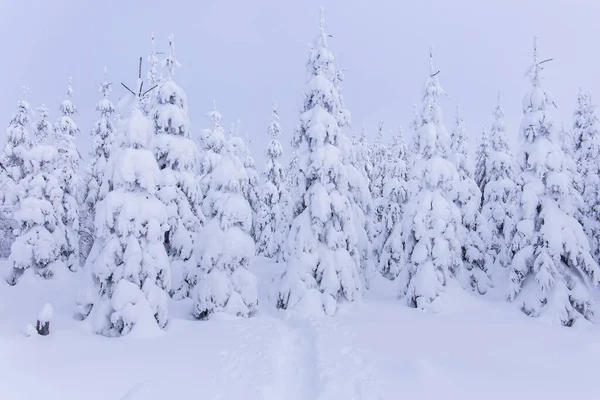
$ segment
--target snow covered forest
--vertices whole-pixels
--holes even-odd
[[[523,95],[520,126],[506,125],[502,92],[492,93],[487,125],[478,129],[468,126],[460,110],[442,110],[445,72],[436,67],[436,48],[422,49],[429,66],[417,78],[423,81],[421,94],[414,94],[413,120],[403,129],[383,122],[370,128],[354,123],[343,94],[347,75],[335,56],[336,37],[330,34],[322,9],[306,59],[305,91],[297,120],[282,120],[277,103],[263,104],[265,149],[252,155],[249,139],[235,123],[227,126],[216,102],[191,123],[188,99],[206,94],[188,93],[177,81],[187,67],[179,64],[176,37],[150,38],[139,68],[123,84],[101,65],[94,126],[78,125],[77,81],[67,78],[61,104],[30,104],[26,87],[9,120],[0,161],[0,321],[0,349],[15,349],[4,360],[16,359],[21,350],[32,346],[32,361],[40,354],[77,360],[78,351],[91,358],[134,347],[131,357],[151,351],[154,342],[173,336],[204,349],[191,360],[163,346],[145,362],[161,370],[166,364],[199,363],[197,372],[210,378],[216,368],[210,343],[230,350],[221,350],[230,377],[241,380],[226,393],[210,387],[206,398],[396,399],[392,388],[396,371],[448,382],[452,381],[451,367],[405,361],[389,361],[354,350],[357,342],[381,342],[381,355],[400,341],[424,341],[413,354],[439,353],[458,336],[472,337],[456,346],[475,360],[482,336],[545,337],[531,353],[541,354],[558,342],[563,359],[598,361],[600,345],[589,338],[598,333],[600,262],[600,123],[591,94],[585,88],[560,102],[574,104],[571,121],[558,121],[544,73],[556,63],[545,51],[543,38],[522,44],[531,49],[530,66],[523,65],[528,89]],[[166,388],[125,379],[109,392],[97,392],[98,398],[153,399]],[[570,351],[571,335],[584,335],[593,347]],[[353,332],[362,324],[373,324],[375,337]],[[32,398],[35,390],[22,394],[0,387],[9,398]],[[432,331],[450,317],[448,337]],[[496,395],[528,391],[516,383]],[[500,357],[501,348],[489,345],[486,357]],[[88,134],[91,147],[83,148],[75,139]],[[414,329],[419,323],[429,328],[425,340]],[[553,372],[531,378],[538,383],[552,380]],[[48,339],[59,341],[61,351],[51,349]],[[96,370],[110,368],[110,360],[103,360]],[[70,396],[85,393],[83,382]],[[469,333],[469,326],[479,319],[483,321]],[[287,130],[292,143],[281,140]],[[241,357],[258,351],[258,358]],[[524,374],[531,364],[519,366]],[[26,381],[14,373],[15,382]]]

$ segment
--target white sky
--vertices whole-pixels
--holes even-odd
[[[74,77],[74,101],[80,112],[76,120],[82,132],[80,143],[87,148],[91,127],[96,117],[94,110],[104,65],[108,67],[110,79],[114,82],[113,101],[126,93],[118,83],[135,84],[138,56],[146,57],[150,49],[149,34],[155,31],[159,50],[168,50],[167,36],[173,32],[176,37],[176,56],[182,65],[174,79],[187,92],[193,129],[196,133],[208,125],[205,115],[215,99],[224,118],[223,125],[228,131],[230,121],[241,120],[241,133],[249,132],[252,150],[260,168],[272,101],[279,103],[286,150],[291,132],[298,122],[298,112],[303,96],[308,44],[317,35],[319,7],[324,6],[328,30],[333,36],[329,43],[346,75],[342,89],[357,132],[364,122],[373,135],[380,119],[389,128],[400,125],[406,129],[412,116],[412,104],[418,102],[427,69],[427,48],[433,44],[437,68],[441,70],[440,81],[450,96],[442,102],[447,126],[451,130],[457,103],[473,137],[483,125],[489,127],[497,91],[501,91],[510,136],[517,137],[522,98],[529,85],[523,75],[531,60],[532,36],[538,35],[540,58],[553,57],[554,61],[546,65],[546,87],[555,95],[558,122],[570,126],[579,86],[600,96],[598,56],[600,0],[369,0],[236,1],[216,0],[187,1],[111,0],[96,1],[66,0],[1,0],[0,5],[0,39],[3,51],[0,109],[0,126],[8,123],[16,101],[22,98],[22,84],[30,87],[29,99],[35,109],[43,102],[50,108],[52,121],[58,116],[58,107],[65,94],[68,76]]]

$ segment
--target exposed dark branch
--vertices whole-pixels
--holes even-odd
[[[136,95],[134,91],[133,91],[129,88],[123,83],[121,81],[121,85],[124,87],[135,96]]]
[[[547,59],[538,63],[538,65],[542,65],[541,64],[554,60],[551,58],[549,59]]]
[[[141,97],[142,95],[142,90],[144,82],[142,81],[141,80],[138,96]]]
[[[139,79],[141,79],[142,75],[142,57],[140,57],[139,62]]]
[[[431,77],[434,77],[440,73],[442,71],[438,71],[433,74],[429,76]]]
[[[147,90],[141,95],[144,96],[149,92],[156,88],[159,85],[156,85]]]

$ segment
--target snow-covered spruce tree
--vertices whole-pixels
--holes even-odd
[[[515,225],[515,217],[517,198],[517,189],[515,183],[514,158],[507,141],[506,128],[504,122],[504,115],[499,101],[493,113],[494,118],[489,135],[489,152],[486,163],[487,184],[485,186],[483,196],[482,215],[487,222],[490,230],[490,240],[488,246],[488,251],[494,259],[494,268],[505,268],[509,266],[512,260],[511,243]]]
[[[380,123],[378,133],[375,139],[371,154],[371,172],[369,178],[369,190],[371,194],[373,203],[373,214],[370,226],[370,231],[373,242],[373,252],[375,259],[375,263],[379,262],[383,246],[390,232],[386,233],[385,210],[390,200],[384,197],[384,187],[386,180],[391,178],[387,174],[388,163],[397,161],[390,158],[398,149],[390,149],[384,141],[383,123]],[[394,136],[393,141],[397,140]]]
[[[404,265],[405,260],[404,253],[402,216],[405,205],[408,199],[408,173],[409,169],[407,151],[401,129],[397,129],[389,149],[386,153],[387,159],[384,164],[382,176],[385,176],[381,198],[381,231],[377,240],[381,245],[381,251],[379,259],[379,272],[388,279],[393,280],[397,277]]]
[[[16,223],[16,238],[11,248],[10,261],[12,268],[11,274],[8,278],[8,283],[14,285],[27,270],[31,270],[37,275],[47,279],[52,277],[54,273],[65,266],[61,258],[61,251],[65,238],[62,211],[63,192],[59,182],[53,173],[57,156],[57,150],[50,142],[52,126],[47,120],[48,111],[43,105],[39,110],[40,118],[31,141],[27,140],[27,144],[21,143],[24,155],[22,167],[23,176],[16,188],[17,199],[13,216]]]
[[[406,205],[402,221],[403,240],[405,248],[405,263],[398,276],[400,296],[409,306],[422,309],[435,308],[449,281],[454,278],[462,267],[462,250],[458,235],[461,228],[461,214],[454,202],[457,197],[456,189],[460,183],[456,168],[449,158],[450,137],[443,123],[441,107],[437,104],[437,98],[446,94],[438,82],[438,73],[433,70],[433,60],[430,53],[429,74],[424,87],[421,106],[413,124],[415,131],[415,161],[410,174],[409,187],[410,200]]]
[[[573,200],[577,206],[576,214],[574,215],[583,225],[582,212],[583,202],[581,198],[583,179],[579,172],[578,167],[575,163],[574,132],[561,125],[559,133],[559,141],[561,149],[565,156],[564,163],[569,164],[567,168],[572,171],[571,176],[572,174],[573,185],[576,190],[578,197],[573,199]]]
[[[80,304],[78,312],[84,319],[89,313],[95,332],[108,336],[119,336],[126,335],[138,326],[143,330],[166,326],[168,319],[167,301],[170,284],[170,270],[169,259],[163,244],[164,236],[168,228],[166,208],[156,195],[160,172],[150,146],[154,133],[152,122],[141,111],[139,102],[136,98],[131,114],[117,127],[119,134],[105,170],[101,191],[107,195],[97,203],[95,219],[98,254],[94,258],[91,270],[93,295],[89,304]]]
[[[173,80],[175,69],[179,64],[174,57],[174,37],[170,36],[170,53],[165,62],[169,77],[160,83],[155,98],[157,102],[152,114],[156,134],[152,143],[152,147],[160,170],[160,186],[156,196],[166,205],[169,228],[164,238],[165,247],[170,259],[173,278],[173,294],[175,298],[189,297],[190,281],[193,276],[192,270],[196,265],[193,255],[194,243],[204,217],[199,209],[201,194],[197,177],[199,152],[195,143],[191,137],[186,94]]]
[[[71,271],[75,271],[79,266],[79,200],[81,196],[81,181],[78,170],[81,157],[75,144],[75,137],[79,134],[79,130],[72,117],[77,111],[71,100],[73,92],[72,87],[72,78],[70,78],[66,97],[61,104],[60,109],[62,115],[55,124],[54,133],[58,155],[55,173],[63,191],[62,211],[63,223],[65,227],[65,238],[61,252],[62,259]]]
[[[284,172],[280,159],[283,153],[282,146],[278,139],[281,130],[277,105],[273,104],[272,119],[267,131],[271,139],[267,147],[266,154],[267,159],[261,181],[259,212],[257,216],[256,230],[258,235],[257,248],[257,254],[273,258],[278,261],[282,259],[282,248],[284,239],[283,235],[287,233],[286,220],[284,209],[288,203]]]
[[[17,186],[21,179],[25,176],[24,159],[27,151],[31,145],[31,139],[29,135],[30,126],[29,119],[31,112],[29,104],[26,99],[28,88],[24,88],[24,98],[17,103],[17,111],[12,117],[9,123],[7,130],[4,149],[0,157],[0,185],[2,189],[0,191],[0,223],[0,257],[4,258],[8,256],[10,252],[10,248],[14,240],[13,230],[15,226],[14,220],[11,215],[14,206],[17,200]]]
[[[296,216],[300,214],[302,206],[302,194],[298,194],[300,188],[305,186],[303,173],[300,169],[299,164],[299,158],[298,149],[294,147],[294,143],[292,143],[292,154],[289,162],[286,167],[285,176],[285,183],[288,195],[289,206],[286,206],[286,210],[289,215],[288,222],[291,227],[291,222]]]
[[[293,221],[301,212],[303,208],[303,196],[302,189],[305,185],[304,173],[300,170],[298,149],[293,139],[292,141],[292,154],[290,160],[285,169],[285,190],[286,194],[283,209],[285,220],[285,224],[283,234],[282,253],[282,260],[286,261],[289,255],[287,247],[285,243]]]
[[[482,216],[480,211],[481,203],[481,193],[473,177],[473,168],[470,161],[468,151],[469,138],[465,123],[459,115],[457,109],[456,123],[451,136],[451,159],[455,165],[459,178],[459,182],[456,188],[457,196],[454,202],[461,213],[462,229],[458,230],[462,251],[463,265],[468,276],[469,284],[473,290],[477,290],[481,294],[485,294],[491,285],[491,276],[492,258],[488,255],[487,248],[490,238],[487,222]]]
[[[223,312],[233,315],[245,317],[251,316],[257,309],[257,280],[247,269],[250,261],[255,253],[255,245],[250,233],[252,226],[252,210],[244,192],[244,187],[249,180],[242,161],[236,156],[238,137],[233,137],[227,144],[223,130],[219,123],[221,116],[215,108],[209,115],[213,122],[213,128],[203,132],[203,143],[205,151],[202,163],[202,183],[205,188],[202,209],[207,220],[206,224],[201,228],[195,247],[195,257],[198,264],[197,278],[193,292],[194,303],[193,314],[196,318],[206,319],[215,312]]]
[[[101,117],[95,123],[91,133],[92,139],[91,161],[86,172],[86,181],[84,187],[83,202],[82,209],[80,213],[80,236],[79,241],[81,261],[83,264],[89,254],[95,239],[94,224],[96,204],[101,198],[100,189],[104,176],[105,170],[113,148],[115,140],[115,131],[112,119],[115,111],[113,104],[109,99],[111,83],[108,82],[107,69],[104,67],[104,80],[101,84],[99,90],[102,96],[101,100],[97,103],[96,108]]]
[[[595,106],[591,105],[591,97],[580,92],[578,99],[578,106],[574,114],[573,138],[574,142],[574,154],[579,173],[582,178],[580,189],[582,196],[582,207],[581,207],[583,227],[590,241],[591,253],[597,263],[600,262],[600,149],[600,126],[595,111]]]
[[[476,183],[479,188],[481,195],[480,203],[483,204],[483,195],[485,191],[485,187],[489,180],[487,165],[489,157],[489,139],[486,131],[483,127],[481,131],[481,136],[477,138],[477,144],[476,161],[474,178]]]
[[[238,148],[241,153],[239,157],[246,171],[247,179],[243,190],[252,210],[252,225],[251,234],[255,243],[259,240],[260,234],[257,225],[257,217],[260,206],[260,200],[259,175],[256,169],[256,164],[254,159],[251,154],[249,146],[250,144],[248,133],[247,132],[245,141],[240,141]]]
[[[2,191],[0,191],[0,196],[1,204],[7,207],[12,206],[16,200],[14,196],[16,193],[16,186],[25,175],[24,160],[27,151],[31,146],[31,139],[29,133],[31,128],[29,119],[31,114],[30,106],[26,99],[28,88],[24,88],[24,97],[22,101],[17,102],[17,110],[10,120],[6,133],[5,145],[2,153],[0,157],[1,168],[0,175],[0,183],[2,183]]]
[[[302,144],[302,152],[299,156],[298,165],[305,183],[303,188],[301,210],[293,221],[287,241],[288,250],[287,267],[282,279],[282,284],[277,301],[277,308],[321,309],[328,315],[334,315],[339,301],[354,301],[360,297],[362,287],[358,269],[360,261],[358,254],[355,216],[350,198],[348,173],[339,146],[341,141],[351,142],[341,133],[338,119],[341,114],[341,97],[334,82],[337,74],[334,56],[328,48],[324,21],[321,15],[320,34],[311,49],[307,67],[308,71],[307,88],[299,128],[296,133],[296,143]]]
[[[371,168],[364,166],[370,164],[370,158],[368,144],[366,140],[361,144],[359,140],[359,148],[355,147],[350,139],[341,130],[338,140],[338,145],[342,162],[346,171],[348,182],[348,196],[355,226],[357,245],[350,253],[360,267],[359,269],[365,288],[369,288],[370,282],[375,275],[375,268],[373,260],[372,235],[373,211],[373,203],[368,183],[368,173],[365,173]],[[348,112],[339,115],[350,115]]]
[[[388,148],[386,147],[383,123],[379,123],[378,131],[373,144],[370,148],[367,154],[369,155],[370,159],[369,165],[370,169],[370,173],[368,175],[369,188],[374,200],[382,195],[385,178],[385,167],[389,159]]]
[[[224,131],[220,123],[221,115],[217,110],[216,105],[213,101],[213,110],[207,115],[214,125],[209,129],[202,130],[201,145],[201,153],[199,169],[200,181],[200,188],[203,195],[202,203],[206,197],[211,180],[213,172],[221,158],[221,153],[225,151],[226,143]]]
[[[367,137],[367,128],[363,125],[361,129],[360,136],[357,138],[355,146],[353,143],[355,150],[355,166],[363,176],[368,183],[371,175],[372,167],[373,169],[372,160],[372,149]]]
[[[154,32],[151,35],[151,52],[147,59],[147,61],[150,67],[146,75],[145,86],[142,91],[143,93],[148,91],[141,100],[142,104],[142,110],[147,116],[151,117],[155,107],[157,100],[156,98],[158,91],[156,90],[163,80],[163,77],[160,71],[161,62],[160,61],[155,46],[155,41]],[[174,65],[179,67],[179,64]],[[172,60],[176,63],[176,60]]]
[[[550,94],[541,87],[544,61],[538,61],[535,41],[533,63],[528,72],[533,87],[523,98],[523,119],[519,130],[523,141],[518,158],[520,169],[518,184],[520,191],[520,209],[513,245],[515,253],[511,264],[508,300],[517,302],[524,313],[533,317],[543,316],[548,319],[571,327],[580,316],[591,320],[594,315],[594,302],[590,287],[598,284],[600,271],[590,254],[589,243],[579,222],[574,217],[577,207],[573,202],[576,192],[573,186],[572,171],[559,144],[555,126],[548,108],[554,104]]]

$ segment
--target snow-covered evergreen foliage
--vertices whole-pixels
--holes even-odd
[[[579,172],[578,166],[575,162],[574,132],[561,125],[558,137],[561,149],[565,155],[564,162],[571,173],[572,182],[577,194],[581,195],[582,191],[583,179]],[[573,199],[577,205],[577,209],[574,216],[583,224],[582,213],[583,202],[580,196]]]
[[[376,242],[381,244],[381,250],[379,260],[379,271],[385,277],[392,280],[396,278],[404,266],[405,259],[404,250],[402,216],[405,205],[408,200],[408,174],[409,168],[407,150],[403,138],[402,129],[397,129],[392,139],[383,168],[382,176],[384,176],[382,193],[378,203],[381,215],[381,227]]]
[[[406,205],[402,222],[403,240],[405,248],[405,263],[398,276],[400,295],[409,306],[424,309],[435,307],[436,300],[442,295],[450,279],[453,279],[462,267],[461,244],[457,236],[461,228],[461,214],[454,202],[457,197],[456,189],[460,183],[456,168],[449,158],[450,137],[443,123],[441,107],[437,104],[437,98],[446,94],[438,82],[438,73],[433,70],[433,59],[430,53],[429,74],[424,86],[421,105],[414,121],[415,139],[413,148],[415,152],[415,161],[410,174],[409,189],[410,200]]]
[[[384,127],[383,123],[379,123],[378,131],[373,143],[368,152],[370,159],[369,165],[370,169],[368,176],[369,188],[374,201],[383,194],[383,188],[385,181],[385,168],[389,160],[389,149],[385,140]]]
[[[195,255],[198,265],[193,295],[194,301],[193,315],[200,319],[205,319],[215,312],[223,312],[233,315],[248,317],[255,313],[258,301],[256,278],[248,270],[248,265],[255,252],[255,244],[250,234],[252,227],[252,210],[243,190],[249,180],[244,165],[237,155],[239,151],[239,137],[234,137],[227,143],[220,122],[221,116],[215,108],[209,115],[213,123],[213,128],[204,130],[202,139],[204,151],[201,167],[203,192],[205,196],[202,202],[202,209],[207,221],[198,236],[195,247]]]
[[[65,238],[61,252],[61,258],[71,271],[75,271],[79,266],[79,202],[81,195],[81,180],[79,174],[79,163],[81,158],[75,143],[75,137],[79,134],[79,130],[72,117],[78,112],[71,100],[73,94],[72,83],[72,78],[70,78],[66,97],[61,104],[60,109],[61,115],[55,125],[55,138],[58,155],[55,172],[63,191],[62,210],[61,214],[65,228]]]
[[[109,336],[126,335],[138,326],[145,330],[157,326],[164,329],[168,321],[167,303],[170,286],[170,270],[169,259],[162,241],[168,228],[166,207],[156,196],[160,173],[155,157],[150,148],[154,132],[152,123],[139,108],[137,100],[129,117],[121,121],[117,129],[119,133],[115,148],[107,164],[101,189],[106,195],[97,204],[95,219],[97,241],[87,263],[91,266],[92,284],[86,299],[79,299],[78,312],[83,319],[90,314],[94,330],[98,333]]]
[[[0,175],[0,181],[3,190],[0,191],[0,203],[7,207],[12,206],[16,200],[14,196],[16,193],[16,186],[25,175],[24,159],[27,151],[31,145],[31,139],[29,133],[31,128],[29,119],[31,114],[30,106],[26,99],[28,88],[24,88],[24,97],[22,101],[17,102],[17,111],[12,117],[6,132],[5,145],[2,153],[0,157],[1,168]]]
[[[582,219],[583,227],[590,241],[591,252],[596,262],[600,262],[600,127],[594,105],[592,105],[590,96],[580,92],[578,98],[578,106],[574,114],[573,136],[574,142],[574,154],[579,173],[582,179],[580,189],[582,196]]]
[[[388,164],[397,161],[391,159],[393,153],[396,153],[396,149],[388,148],[389,144],[384,142],[384,136],[383,123],[380,123],[377,135],[370,153],[371,157],[371,171],[369,175],[369,189],[373,203],[373,215],[370,223],[369,230],[373,243],[373,252],[375,259],[375,263],[379,262],[383,246],[390,232],[384,233],[386,230],[384,213],[389,200],[384,195],[384,186],[387,179],[392,178],[387,175]],[[396,139],[394,136],[393,140],[395,144]]]
[[[160,170],[159,189],[156,196],[166,205],[169,228],[164,238],[165,247],[170,258],[173,277],[173,294],[178,298],[189,296],[191,270],[196,266],[193,256],[194,242],[204,218],[199,208],[201,194],[197,177],[199,153],[197,146],[191,138],[191,132],[185,92],[173,81],[175,67],[179,65],[174,56],[174,37],[170,36],[170,53],[165,62],[169,77],[161,82],[154,97],[157,102],[152,115],[156,134],[151,145]]]
[[[533,317],[542,315],[551,320],[570,326],[581,316],[591,320],[594,315],[594,301],[589,288],[598,284],[600,272],[590,253],[589,243],[580,224],[574,216],[577,210],[576,198],[577,194],[573,185],[572,164],[567,160],[559,144],[555,126],[549,108],[554,105],[551,95],[542,86],[543,61],[538,61],[535,42],[533,63],[528,72],[533,87],[523,98],[523,118],[520,129],[523,142],[518,159],[521,171],[518,180],[520,192],[520,209],[513,245],[515,253],[511,266],[508,299],[517,302],[524,313]]]
[[[0,210],[0,258],[5,259],[9,257],[10,253],[10,249],[12,244],[14,240],[14,232],[15,224],[7,208],[2,207]]]
[[[353,143],[355,150],[355,166],[358,170],[363,176],[365,180],[369,181],[372,171],[373,166],[372,161],[372,147],[368,141],[367,134],[367,130],[364,124],[361,129],[360,136],[356,140],[356,144]]]
[[[285,225],[283,234],[282,255],[282,260],[286,261],[288,256],[287,247],[285,244],[291,226],[294,219],[299,215],[303,208],[303,196],[301,188],[305,187],[305,179],[304,174],[300,169],[299,162],[298,145],[293,138],[291,143],[292,149],[292,154],[289,162],[285,168],[285,188],[286,194],[284,207]],[[295,131],[293,137],[297,136]]]
[[[351,140],[341,130],[338,142],[341,157],[348,179],[348,185],[349,199],[354,222],[357,241],[357,247],[350,253],[360,265],[359,271],[366,289],[375,275],[375,266],[373,260],[372,235],[373,213],[373,203],[368,183],[368,175],[371,168],[371,159],[370,150],[366,137],[358,141],[358,147],[353,145]],[[349,115],[348,110],[342,115]],[[344,97],[339,94],[340,98]]]
[[[113,148],[115,139],[115,131],[112,119],[115,111],[114,107],[109,98],[111,90],[111,84],[108,80],[107,69],[104,67],[104,80],[101,84],[99,90],[102,96],[101,100],[97,103],[96,108],[100,115],[93,128],[91,133],[92,139],[91,161],[86,172],[86,181],[84,187],[83,204],[80,216],[80,235],[79,242],[80,248],[81,262],[84,263],[92,247],[95,237],[94,228],[95,210],[97,202],[101,199],[100,190],[105,170]]]
[[[0,209],[0,257],[4,258],[8,256],[10,252],[10,248],[14,240],[14,236],[13,231],[15,227],[15,222],[11,215],[17,199],[18,184],[25,175],[24,159],[28,150],[31,145],[31,139],[29,135],[30,125],[29,120],[31,112],[29,104],[26,99],[28,88],[24,88],[24,98],[17,103],[17,111],[12,117],[8,125],[5,141],[5,146],[0,157],[0,205],[3,209]]]
[[[246,140],[243,142],[239,136],[237,138],[241,140],[236,144],[234,144],[240,154],[238,157],[241,160],[246,171],[247,180],[244,184],[243,192],[251,207],[252,211],[252,225],[251,234],[255,243],[259,240],[261,232],[259,230],[257,225],[258,221],[258,215],[260,207],[260,194],[259,175],[257,171],[255,161],[251,154],[249,147],[250,143],[248,133],[246,133]]]
[[[487,184],[485,186],[483,196],[482,215],[487,222],[490,230],[490,240],[488,244],[488,251],[494,259],[494,268],[505,268],[509,266],[512,260],[511,243],[515,225],[515,217],[517,198],[517,189],[515,183],[514,158],[507,141],[506,128],[504,122],[504,114],[499,101],[493,113],[494,118],[489,135],[489,154],[486,161]]]
[[[159,69],[161,65],[155,45],[155,41],[154,33],[151,34],[151,52],[147,59],[147,61],[150,67],[146,75],[145,81],[146,85],[142,87],[142,93],[146,93],[141,100],[142,106],[142,110],[147,116],[151,117],[157,101],[156,97],[158,93],[157,87],[163,82],[163,77]],[[175,64],[172,66],[180,66],[173,58]]]
[[[463,265],[468,276],[469,284],[473,290],[477,290],[481,294],[485,294],[491,285],[491,271],[492,261],[487,252],[487,245],[490,240],[487,222],[482,216],[480,211],[481,201],[481,193],[478,186],[473,177],[473,169],[468,152],[468,146],[469,138],[465,123],[459,115],[457,109],[456,123],[451,136],[451,159],[454,163],[458,173],[459,181],[456,191],[457,195],[455,202],[461,213],[462,229],[459,230],[459,240],[461,244]]]
[[[320,34],[311,48],[307,67],[308,71],[307,88],[299,126],[295,136],[296,143],[303,145],[297,162],[305,184],[301,189],[302,201],[300,212],[293,221],[287,241],[288,251],[287,264],[277,302],[278,308],[321,309],[328,315],[334,315],[339,301],[354,301],[360,297],[362,289],[361,279],[359,275],[360,253],[357,246],[356,219],[350,198],[348,170],[342,159],[347,156],[339,146],[351,144],[341,131],[339,120],[343,107],[338,88],[338,71],[335,67],[335,59],[327,45],[328,36],[321,14]]]
[[[256,231],[258,235],[257,248],[257,253],[278,260],[282,260],[282,249],[284,236],[287,232],[286,219],[284,208],[288,204],[283,167],[280,160],[283,154],[282,146],[278,139],[281,133],[277,105],[273,104],[272,119],[268,129],[268,134],[270,138],[265,155],[267,160],[261,180],[260,201],[259,211],[257,218]]]
[[[485,192],[485,187],[489,181],[489,177],[487,169],[487,165],[490,151],[489,146],[489,140],[487,132],[483,127],[480,135],[477,139],[477,146],[475,170],[474,176],[476,184],[479,188],[481,195],[481,204],[483,204],[483,195]]]
[[[56,271],[64,267],[61,257],[61,252],[65,239],[65,229],[63,224],[62,211],[63,192],[58,180],[53,173],[57,156],[57,149],[49,143],[51,128],[51,124],[47,121],[48,111],[43,105],[40,109],[40,120],[36,125],[32,140],[20,144],[24,157],[22,167],[23,177],[14,189],[17,197],[13,215],[16,226],[16,238],[12,246],[9,260],[12,266],[12,271],[8,281],[13,286],[26,271],[31,269],[36,274],[44,278],[51,278]]]

